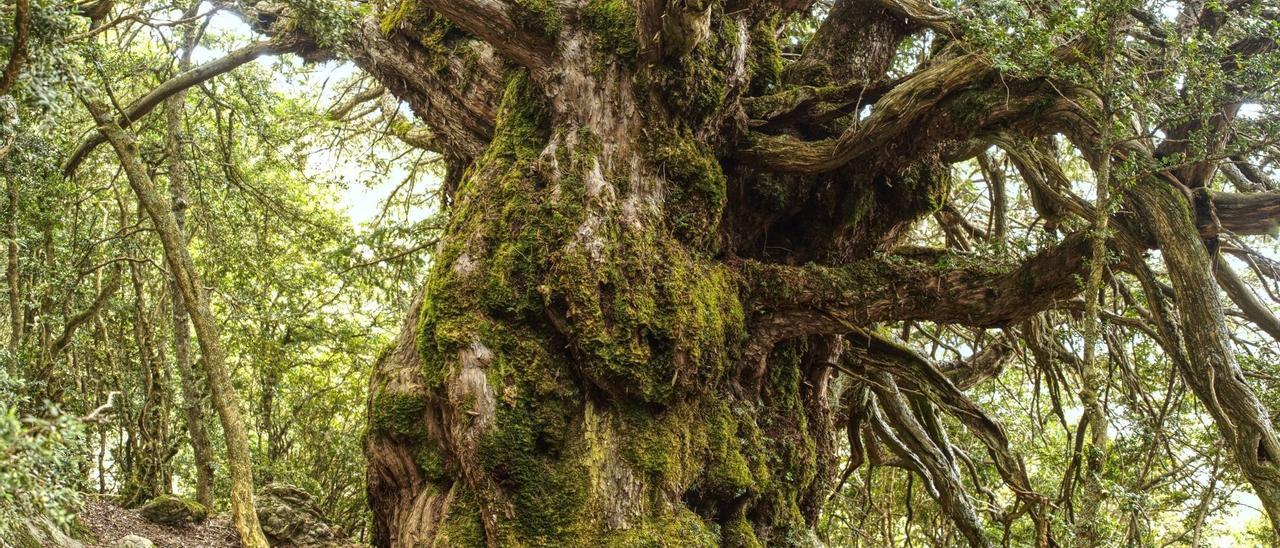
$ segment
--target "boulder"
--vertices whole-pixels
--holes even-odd
[[[136,535],[130,534],[115,541],[111,546],[111,548],[155,548],[155,544],[147,538]]]
[[[208,510],[202,505],[197,502],[188,500],[174,495],[162,495],[149,501],[139,509],[142,516],[151,522],[164,525],[176,525],[201,522],[208,518]]]
[[[332,548],[354,546],[345,537],[340,529],[327,521],[306,492],[299,488],[283,484],[270,484],[258,494],[256,502],[257,512],[262,529],[273,546],[292,546],[300,548]]]

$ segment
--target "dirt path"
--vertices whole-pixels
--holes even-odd
[[[80,516],[96,538],[96,544],[86,544],[90,548],[96,547],[109,548],[118,539],[131,534],[147,538],[160,548],[238,548],[240,545],[233,529],[227,519],[215,516],[200,525],[166,526],[152,523],[141,517],[137,510],[123,509],[104,499],[89,497]]]

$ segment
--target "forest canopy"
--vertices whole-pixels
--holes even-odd
[[[1280,536],[1280,168],[1280,4],[1267,0],[11,0],[0,6],[0,221],[5,257],[0,336],[0,545],[111,545],[120,539],[101,519],[154,517],[163,505],[200,524],[210,512],[230,545],[521,546],[1063,546],[1276,545]]]

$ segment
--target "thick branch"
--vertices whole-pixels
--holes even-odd
[[[528,20],[537,18],[528,13],[516,13],[516,3],[499,0],[426,0],[423,5],[436,12],[472,35],[489,44],[511,60],[536,72],[540,72],[548,66],[554,54],[554,44],[543,35],[528,28],[538,23]]]
[[[948,143],[960,142],[979,134],[1006,129],[1053,111],[1058,100],[1037,82],[994,82],[994,69],[977,55],[961,54],[917,71],[886,92],[871,108],[870,114],[848,128],[835,140],[808,141],[787,135],[751,134],[737,154],[740,160],[768,171],[787,173],[824,173],[862,159],[879,161],[910,158]]]
[[[1249,320],[1278,341],[1280,341],[1280,321],[1255,295],[1245,282],[1239,278],[1225,258],[1217,256],[1214,271],[1215,277],[1228,296],[1240,309]]]
[[[1212,208],[1196,207],[1197,223],[1201,228],[1202,235],[1211,236],[1218,232],[1212,217],[1216,216],[1217,224],[1223,230],[1239,235],[1274,235],[1280,232],[1280,191],[1273,191],[1253,193],[1233,193],[1212,191],[1204,191],[1199,193],[1201,197],[1207,192]],[[1213,211],[1212,216],[1207,213]]]
[[[982,524],[972,504],[953,460],[948,458],[947,447],[942,446],[930,437],[918,418],[906,404],[892,376],[884,372],[877,371],[870,374],[872,387],[876,395],[879,410],[896,435],[892,437],[882,424],[878,431],[901,458],[917,467],[917,471],[926,482],[931,495],[964,536],[970,546],[979,547],[991,546],[984,536]]]
[[[468,54],[429,51],[421,47],[419,41],[403,31],[384,35],[376,21],[367,18],[354,29],[352,55],[356,64],[370,74],[392,94],[409,105],[417,117],[431,128],[433,148],[438,148],[448,156],[464,163],[479,155],[491,140],[498,100],[500,98],[504,60],[488,45],[468,37],[450,38],[469,42],[455,49]],[[421,67],[434,67],[426,71]]]
[[[122,129],[128,127],[134,122],[142,118],[169,97],[194,85],[230,71],[263,55],[281,53],[291,50],[291,44],[275,41],[261,41],[234,51],[223,57],[182,73],[163,83],[146,95],[128,105],[115,121]],[[99,145],[107,141],[107,137],[100,131],[95,130],[84,139],[64,162],[62,169],[64,176],[71,176],[91,151]]]
[[[945,36],[955,37],[959,34],[954,19],[951,14],[935,6],[928,0],[877,0],[876,2],[890,11],[915,23],[929,28]]]
[[[938,403],[963,424],[985,445],[1002,478],[1018,497],[1031,506],[1033,518],[1041,535],[1048,535],[1048,527],[1043,514],[1044,496],[1034,491],[1022,460],[1012,449],[1003,428],[977,404],[968,398],[928,359],[906,346],[868,330],[858,330],[846,336],[851,350],[872,367],[876,367],[910,382],[914,387],[929,394],[930,400]]]
[[[850,332],[852,326],[863,326],[885,321],[922,320],[978,326],[1006,326],[1052,306],[1080,292],[1078,275],[1084,271],[1091,251],[1084,234],[1074,234],[1052,249],[1045,250],[1013,268],[944,253],[929,259],[890,254],[880,255],[845,267],[793,266],[747,262],[739,263],[747,286],[748,300],[755,315],[751,352],[767,351],[776,341],[805,335]]]

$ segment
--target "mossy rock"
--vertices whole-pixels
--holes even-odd
[[[143,505],[139,510],[142,516],[153,523],[168,525],[174,525],[203,522],[208,516],[208,510],[200,503],[172,495],[165,495],[155,498]]]

